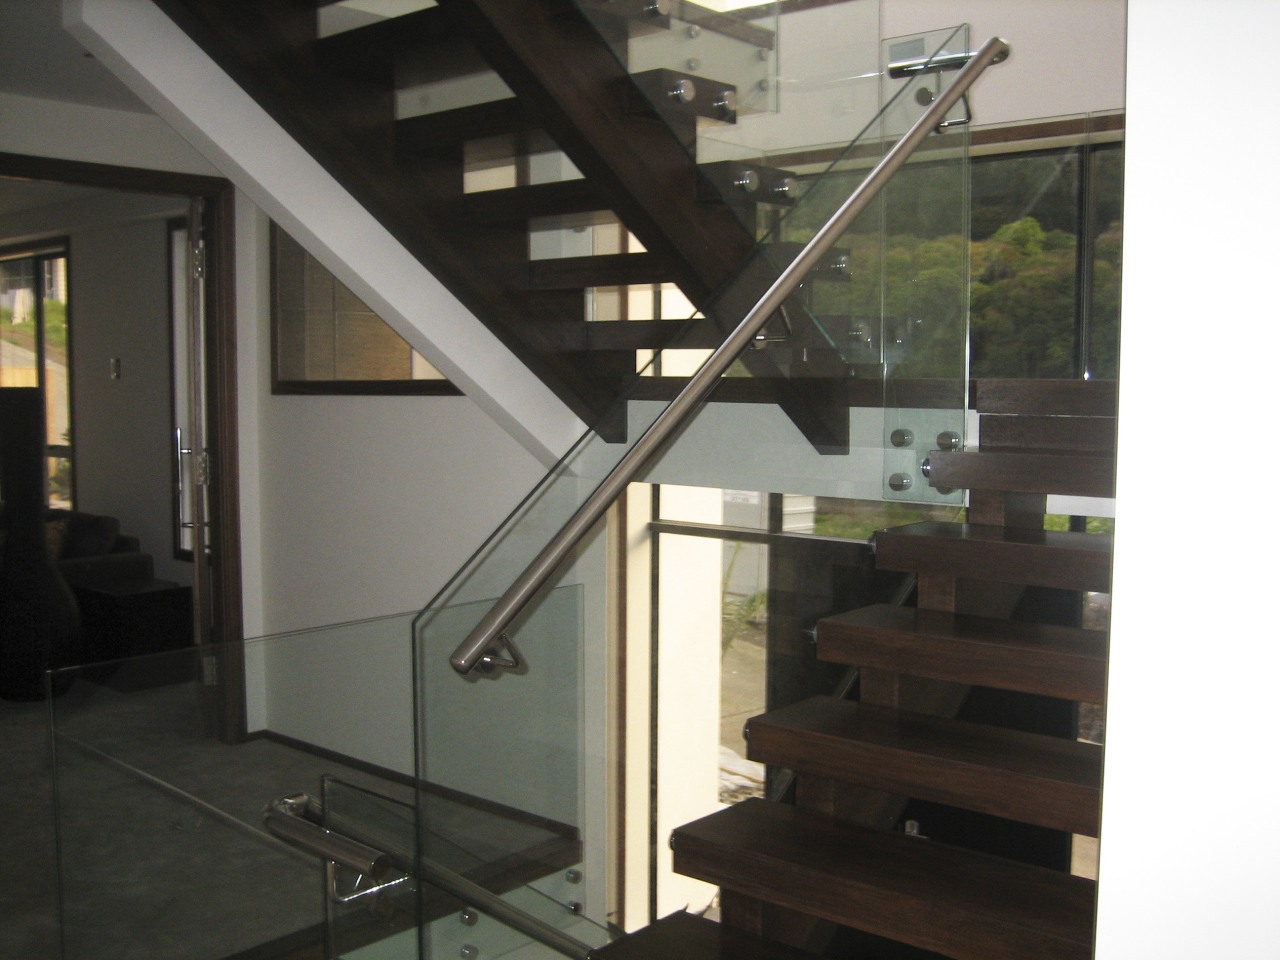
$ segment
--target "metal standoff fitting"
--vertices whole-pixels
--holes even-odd
[[[471,908],[464,908],[459,915],[459,921],[465,926],[474,926],[478,922],[479,916],[478,912]]]
[[[720,91],[714,103],[715,108],[726,116],[736,114],[738,107],[738,99],[736,90],[730,89],[725,89]]]
[[[938,434],[936,439],[937,449],[944,451],[951,451],[958,450],[961,446],[961,437],[956,431],[943,431]]]
[[[759,175],[756,171],[749,168],[743,168],[736,172],[732,182],[734,187],[743,192],[749,194],[753,194],[758,190],[760,179]]]
[[[913,482],[909,474],[901,473],[894,473],[889,477],[888,484],[891,489],[898,492],[904,491],[910,488]]]
[[[582,903],[575,901],[571,901],[566,904],[566,906],[569,912],[575,915],[581,915],[584,909]]]
[[[467,943],[460,948],[459,955],[463,960],[478,960],[480,953],[479,948]]]
[[[904,428],[899,428],[892,431],[889,438],[892,445],[899,448],[911,446],[914,442],[914,434],[910,429]]]
[[[691,39],[695,39],[700,36],[702,29],[698,24],[690,24],[686,29],[687,36]]]
[[[933,465],[928,457],[925,457],[920,466],[920,472],[926,479],[930,477]]]
[[[700,68],[701,64],[700,60],[697,58],[689,58],[686,62],[686,69],[692,72],[696,72]]]
[[[564,878],[569,884],[577,884],[582,881],[583,875],[581,871],[574,868],[566,870]]]
[[[797,181],[792,177],[788,176],[779,179],[771,186],[771,193],[776,196],[782,199],[794,199],[797,188]]]
[[[670,97],[674,100],[681,103],[690,103],[696,98],[696,87],[692,80],[685,78],[681,78],[674,82],[669,91]]]
[[[646,15],[657,17],[670,15],[671,9],[671,0],[649,0],[644,9]]]

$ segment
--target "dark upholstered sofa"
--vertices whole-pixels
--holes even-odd
[[[49,557],[68,584],[73,587],[95,587],[150,580],[154,577],[153,559],[149,553],[142,552],[137,538],[121,534],[119,521],[115,517],[52,508],[45,515],[46,540]]]

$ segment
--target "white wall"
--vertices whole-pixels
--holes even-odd
[[[140,538],[142,549],[152,555],[158,578],[190,583],[190,565],[173,559],[172,420],[166,223],[161,219],[86,229],[72,235],[70,280],[74,437],[77,505],[80,509],[114,515],[120,520],[122,531]],[[120,378],[109,378],[109,361],[119,360]]]
[[[882,33],[887,39],[969,22],[972,42],[975,48],[991,36],[1000,36],[1009,42],[1013,51],[1008,61],[990,70],[977,84],[971,97],[977,125],[985,125],[1116,110],[1125,107],[1125,0],[1073,0],[1069,2],[990,0],[882,0]]]
[[[203,175],[217,175],[216,169],[160,118],[154,115],[49,100],[0,92],[0,129],[3,133],[3,148],[6,152],[120,166],[156,169]]]
[[[241,426],[246,577],[246,633],[270,634],[417,610],[430,598],[544,473],[536,459],[466,397],[281,396],[271,395],[267,223],[264,214],[243,202],[238,223]]]
[[[1280,184],[1273,173],[1273,132],[1258,93],[1271,87],[1270,43],[1280,32],[1280,6],[1264,0],[1130,0],[1127,159],[1117,518],[1096,958],[1275,958],[1280,932],[1275,896],[1280,837],[1270,823],[1280,776],[1275,764],[1275,679],[1280,673],[1276,621],[1268,602],[1280,572],[1268,507],[1236,492],[1270,473],[1253,451],[1269,446],[1280,338],[1276,317],[1274,224],[1280,216]],[[1187,66],[1177,70],[1171,54],[1185,53]]]

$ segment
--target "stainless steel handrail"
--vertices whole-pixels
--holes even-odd
[[[938,96],[774,282],[736,328],[715,351],[534,560],[488,612],[449,658],[453,668],[464,675],[493,656],[501,635],[638,473],[706,398],[739,355],[753,342],[757,333],[799,285],[921,143],[944,122],[947,114],[988,66],[1007,60],[1011,48],[1003,39],[991,38],[971,57],[952,82]]]
[[[317,802],[305,793],[272,800],[263,811],[263,824],[269,832],[293,846],[330,862],[346,866],[372,879],[378,879],[395,868],[437,888],[535,941],[575,960],[589,960],[593,948],[504,900],[487,889],[435,861],[424,857],[416,858],[401,851],[385,852],[358,839],[326,828],[317,821],[320,816]]]

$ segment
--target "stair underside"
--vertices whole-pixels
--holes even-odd
[[[886,605],[872,605],[818,621],[818,656],[821,660],[862,666],[968,684],[1012,690],[1086,702],[1102,702],[1105,696],[1107,635],[1101,631],[1019,622]]]
[[[789,947],[756,938],[733,928],[684,912],[669,916],[607,946],[591,952],[592,960],[813,960],[812,955]]]
[[[1102,750],[1096,745],[979,724],[942,719],[828,697],[817,697],[749,720],[748,754],[752,760],[876,789],[1074,833],[1097,835]]]
[[[1111,536],[972,524],[927,521],[878,532],[876,539],[877,565],[879,569],[959,577],[972,577],[1006,583],[1103,592],[1110,590]]]
[[[975,489],[1107,498],[1114,496],[1115,468],[1114,458],[1076,454],[991,452],[937,451],[929,455],[929,483],[934,487],[958,489]]]
[[[904,835],[865,829],[790,807],[753,798],[676,830],[672,838],[676,871],[781,906],[962,960],[1085,960],[1092,954],[1093,883],[1078,877],[987,856]]]

